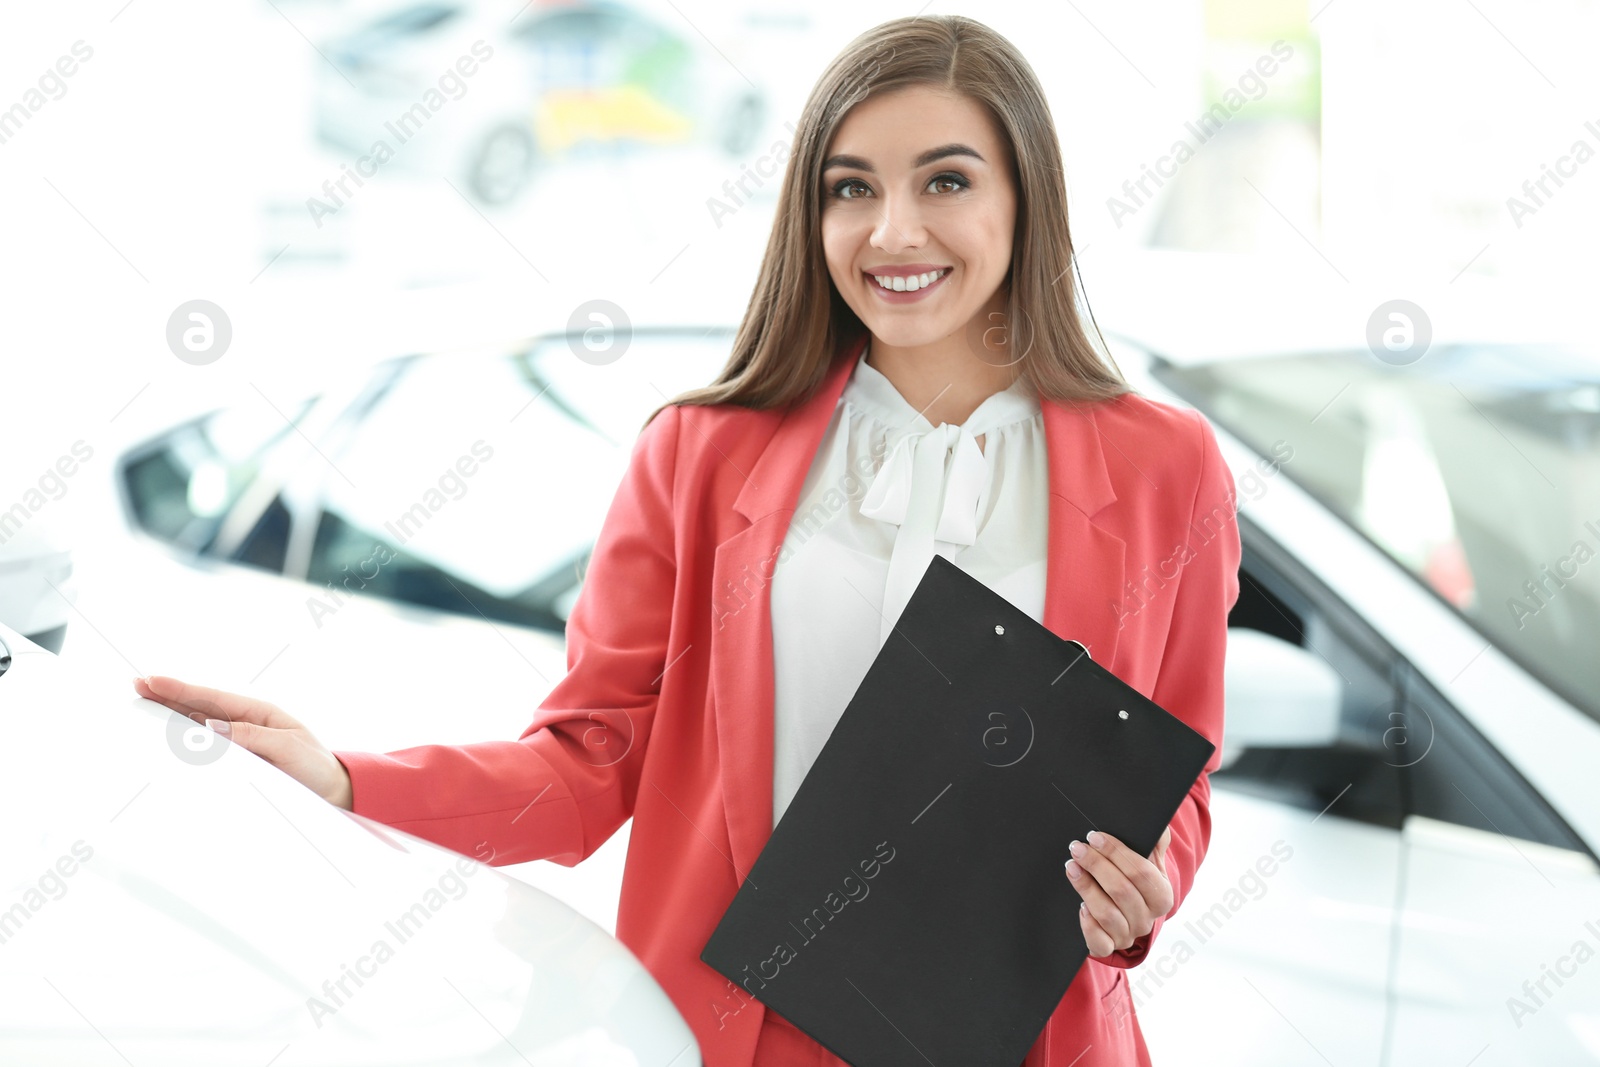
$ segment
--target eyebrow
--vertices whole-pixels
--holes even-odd
[[[975,149],[963,144],[951,143],[924,151],[913,162],[913,168],[920,168],[941,159],[954,156],[967,156],[983,162],[987,162]],[[873,166],[865,158],[846,154],[838,154],[827,159],[822,166],[823,171],[838,167],[856,169],[869,173],[875,173]]]

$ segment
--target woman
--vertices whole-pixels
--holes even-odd
[[[570,866],[590,855],[631,815],[634,821],[615,931],[653,973],[693,1028],[708,1067],[839,1067],[843,1063],[698,957],[935,552],[945,555],[1221,746],[1225,620],[1238,591],[1232,480],[1203,417],[1136,396],[1096,352],[1077,319],[1060,147],[1033,71],[1008,41],[969,18],[933,16],[893,20],[860,36],[825,70],[800,119],[771,240],[729,363],[715,383],[669,402],[646,422],[596,543],[584,587],[567,623],[568,668],[520,739],[377,753],[330,751],[274,705],[154,676],[135,683],[139,694],[211,721],[333,803],[498,865],[545,858]],[[1082,898],[1081,925],[1091,953],[1025,1059],[1026,1067],[1148,1064],[1125,978],[1186,894],[1209,841],[1209,776],[1215,757],[1148,858],[1108,836],[1073,845],[1063,873]]]

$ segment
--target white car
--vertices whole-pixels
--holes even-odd
[[[53,653],[62,650],[76,592],[71,549],[60,532],[32,513],[20,502],[7,512],[0,512],[0,624],[7,625]]]
[[[1230,616],[1224,767],[1212,775],[1211,844],[1189,895],[1129,984],[1154,1061],[1240,1065],[1445,1064],[1492,1066],[1600,1063],[1600,561],[1600,343],[1533,342],[1537,321],[1523,307],[1480,301],[1482,312],[1434,305],[1435,334],[1421,356],[1367,343],[1368,306],[1341,320],[1324,286],[1251,273],[1247,259],[1141,262],[1128,304],[1105,316],[1117,361],[1146,395],[1200,408],[1211,419],[1236,482],[1243,553],[1240,600]]]
[[[480,862],[332,806],[257,756],[116,682],[94,680],[9,629],[0,626],[0,704],[7,718],[7,742],[0,750],[0,802],[9,815],[0,884],[0,1063],[72,1067],[118,1062],[172,1066],[281,1062],[328,1067],[435,1065],[699,1065],[693,1034],[662,989],[625,946],[557,900]]]
[[[80,637],[64,653],[82,669],[116,679],[154,672],[270,700],[303,720],[330,748],[378,751],[517,736],[566,669],[564,621],[581,585],[583,567],[646,414],[669,396],[712,379],[727,356],[729,330],[681,325],[634,329],[622,358],[597,364],[575,356],[568,333],[557,330],[512,343],[384,360],[306,383],[305,399],[274,404],[250,391],[242,403],[189,418],[127,447],[109,466],[105,494],[116,499],[97,537],[85,530],[78,554]],[[605,929],[614,931],[627,826],[577,868],[534,861],[505,869],[569,903]]]
[[[1151,261],[1111,288],[1113,354],[1141,392],[1207,413],[1240,492],[1241,597],[1230,619],[1225,766],[1213,775],[1212,840],[1192,891],[1147,960],[1129,974],[1133,1003],[1156,1058],[1177,1062],[1542,1064],[1600,1062],[1600,672],[1596,547],[1600,381],[1595,351],[1523,344],[1532,322],[1435,338],[1433,350],[1414,363],[1380,358],[1364,340],[1365,311],[1344,329],[1316,318],[1321,293],[1244,274],[1241,263],[1196,261],[1164,277]],[[377,590],[463,593],[472,615],[353,595],[317,628],[306,600],[368,549],[368,535],[404,514],[487,426],[520,427],[519,409],[543,387],[493,369],[447,373],[448,357],[431,357],[354,388],[353,397],[267,438],[200,422],[128,457],[124,470],[166,471],[172,507],[146,510],[189,547],[143,554],[188,577],[128,575],[155,588],[100,629],[164,672],[252,693],[293,709],[331,747],[374,749],[519,735],[543,691],[528,643],[557,637],[492,613],[536,610],[489,599],[538,587],[537,609],[557,616],[571,597],[558,561],[593,537],[645,410],[680,388],[709,381],[730,343],[728,331],[684,331],[679,375],[670,385],[648,373],[595,374],[566,355],[551,365],[592,391],[568,405],[597,422],[615,448],[563,414],[561,466],[513,461],[507,483],[482,480],[500,459],[549,454],[514,434],[423,527],[440,538],[421,559],[454,582],[379,570]],[[1243,320],[1217,314],[1242,292],[1277,313]],[[627,825],[577,870],[542,872],[578,875],[622,847]],[[249,565],[271,544],[273,571]],[[106,583],[84,572],[85,599]]]

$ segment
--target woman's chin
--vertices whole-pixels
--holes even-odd
[[[916,322],[906,322],[902,316],[892,315],[874,315],[863,319],[872,334],[881,344],[897,348],[915,348],[936,343],[948,337],[953,331],[942,322],[943,316],[937,321],[924,320]]]

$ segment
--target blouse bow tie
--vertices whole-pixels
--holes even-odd
[[[861,501],[860,514],[899,526],[889,563],[879,647],[886,639],[938,548],[934,542],[965,546],[976,541],[978,507],[992,474],[974,435],[963,427],[944,422],[930,431],[901,435]]]

